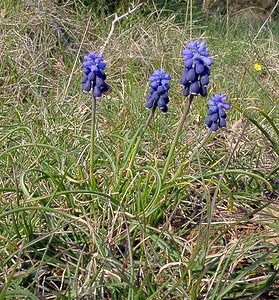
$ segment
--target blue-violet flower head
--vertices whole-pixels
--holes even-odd
[[[214,132],[217,131],[218,127],[222,127],[220,128],[226,127],[226,114],[225,110],[229,110],[230,109],[230,105],[224,102],[228,101],[227,100],[227,96],[226,96],[222,94],[215,94],[208,102],[209,106],[210,106],[208,110],[208,116],[206,120],[205,119],[205,123],[210,129],[210,130]]]
[[[106,75],[104,71],[106,64],[103,60],[103,55],[101,54],[97,54],[94,52],[92,52],[84,56],[83,69],[83,73],[84,73],[82,81],[82,87],[83,91],[88,92],[92,91],[94,97],[101,97],[104,92],[108,91],[108,86],[105,81],[106,79]]]
[[[208,68],[214,63],[209,56],[209,52],[207,50],[205,41],[201,42],[197,41],[191,41],[187,46],[182,52],[182,55],[185,60],[184,65],[184,72],[180,79],[180,82],[183,87],[183,95],[188,96],[189,94],[205,96],[207,95],[207,86],[209,82],[210,69]]]
[[[170,90],[169,80],[171,80],[171,76],[170,75],[166,73],[165,69],[160,69],[162,70],[155,70],[151,77],[149,78],[150,82],[150,90],[148,95],[146,98],[146,106],[148,109],[152,109],[153,105],[154,105],[158,106],[161,111],[166,113],[168,109],[167,105],[169,101],[168,91]]]

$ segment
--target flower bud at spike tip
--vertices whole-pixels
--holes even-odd
[[[84,77],[83,75],[82,83],[82,87],[83,91],[88,92],[92,92],[94,97],[98,98],[102,96],[103,93],[108,91],[108,86],[105,81],[106,79],[106,75],[104,71],[106,64],[103,60],[103,58],[102,54],[97,54],[94,52],[92,52],[84,56],[83,69]]]
[[[183,91],[183,95],[187,96],[190,94],[196,95],[200,94],[202,96],[207,96],[207,86],[209,82],[209,76],[210,72],[209,68],[213,63],[209,56],[209,53],[206,48],[206,42],[192,41],[187,45],[186,49],[182,50],[182,55],[185,59],[184,66],[184,72],[180,80],[180,84],[184,87]]]
[[[149,77],[150,83],[150,90],[148,95],[146,98],[146,106],[149,110],[150,109],[152,108],[154,104],[159,107],[159,109],[163,112],[167,112],[168,108],[167,104],[168,104],[169,100],[168,91],[170,89],[169,80],[171,80],[171,76],[170,75],[166,73],[165,69],[160,69],[162,70],[155,70],[150,78]]]
[[[226,127],[226,114],[225,110],[226,110],[230,109],[230,105],[224,102],[228,101],[227,100],[227,97],[225,95],[221,94],[215,94],[208,102],[209,106],[210,106],[208,110],[208,116],[206,120],[205,121],[206,126],[210,128],[210,130],[214,132],[217,131],[218,127],[222,128]]]

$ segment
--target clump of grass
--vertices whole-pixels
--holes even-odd
[[[0,254],[0,299],[31,298],[63,299],[67,298],[118,299],[237,299],[278,298],[278,219],[277,190],[278,131],[276,123],[276,85],[279,73],[274,64],[278,57],[278,46],[273,37],[279,35],[275,27],[261,33],[255,41],[244,39],[247,33],[255,37],[259,29],[215,20],[188,23],[195,16],[187,14],[187,22],[177,22],[183,17],[176,12],[156,10],[156,5],[146,7],[155,12],[145,19],[143,11],[139,11],[118,25],[104,54],[108,61],[107,71],[111,92],[97,104],[94,167],[95,186],[89,185],[89,152],[91,123],[90,98],[80,93],[81,74],[79,60],[81,53],[101,48],[111,23],[111,17],[104,19],[94,12],[84,8],[74,9],[49,3],[38,9],[21,2],[12,11],[8,2],[4,6],[5,14],[2,20],[3,38],[1,57],[1,112],[0,163],[1,167]],[[180,54],[183,44],[194,36],[206,38],[214,59],[211,77],[210,95],[220,89],[229,96],[232,107],[227,130],[212,134],[203,142],[207,130],[203,123],[206,116],[206,101],[194,101],[176,145],[176,150],[163,179],[162,172],[184,106],[177,80],[170,91],[171,100],[168,115],[156,114],[151,124],[141,136],[139,151],[135,152],[132,168],[126,162],[134,148],[138,131],[147,115],[144,105],[144,98],[147,92],[147,77],[152,70],[164,66],[177,79],[183,70]],[[261,72],[254,69],[255,61],[263,65]],[[62,41],[70,37],[70,45]],[[62,30],[56,33],[57,23]]]

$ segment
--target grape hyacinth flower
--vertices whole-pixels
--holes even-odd
[[[152,109],[153,105],[158,106],[161,111],[166,113],[168,109],[167,105],[169,101],[168,90],[170,89],[169,80],[171,80],[171,76],[170,75],[166,73],[165,69],[160,69],[162,70],[155,70],[151,77],[149,78],[150,82],[150,90],[148,95],[146,98],[146,106],[148,109]]]
[[[92,52],[84,56],[83,69],[83,73],[84,73],[82,81],[82,87],[83,91],[88,92],[92,91],[94,97],[101,97],[104,92],[108,91],[108,86],[105,81],[106,79],[106,75],[104,71],[106,64],[103,60],[103,55],[101,54],[97,54],[94,52]]]
[[[222,94],[215,94],[208,102],[208,103],[210,107],[208,110],[208,116],[206,120],[205,119],[205,123],[210,129],[210,130],[214,132],[217,131],[218,127],[226,127],[226,114],[225,110],[229,110],[230,109],[230,105],[224,102],[228,101],[227,100],[227,96],[226,96]]]
[[[207,50],[205,41],[201,42],[197,41],[191,41],[187,46],[182,52],[182,55],[185,59],[183,76],[181,76],[180,83],[183,87],[183,95],[188,96],[189,94],[196,95],[200,94],[202,96],[207,96],[207,86],[209,82],[210,69],[208,68],[214,63],[209,56],[209,52]]]

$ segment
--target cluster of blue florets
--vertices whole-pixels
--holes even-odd
[[[82,85],[82,89],[87,92],[92,91],[94,97],[101,97],[104,92],[108,91],[108,86],[105,81],[106,79],[106,75],[104,71],[106,64],[103,60],[103,58],[102,54],[97,54],[94,52],[92,52],[84,56],[83,68],[84,76],[83,74]]]
[[[155,105],[159,107],[159,109],[163,112],[167,112],[168,108],[167,105],[169,101],[168,91],[170,90],[169,80],[171,80],[171,76],[170,75],[166,73],[165,69],[160,69],[162,70],[155,70],[151,77],[149,78],[150,82],[150,90],[148,95],[146,98],[146,107],[150,109]]]
[[[208,103],[210,107],[208,110],[208,116],[206,120],[205,119],[205,124],[209,127],[211,131],[217,131],[218,127],[226,127],[226,114],[225,110],[229,110],[230,109],[230,105],[224,102],[228,101],[227,100],[227,97],[225,95],[221,94],[215,94],[208,102]]]
[[[184,67],[184,72],[180,79],[180,83],[183,87],[183,95],[187,96],[190,94],[195,95],[199,94],[202,96],[207,96],[207,86],[209,82],[209,78],[210,72],[209,68],[213,62],[209,57],[209,53],[206,48],[206,44],[204,41],[200,43],[197,41],[191,41],[187,46],[182,52],[182,56],[183,56],[185,60]]]
[[[213,63],[206,48],[206,42],[191,41],[187,46],[188,47],[181,52],[185,60],[184,67],[184,72],[180,80],[180,82],[183,87],[183,92],[184,96],[193,95],[207,96],[207,86],[209,82],[209,78],[210,72],[209,68]],[[102,54],[96,54],[94,51],[84,56],[83,69],[84,74],[82,81],[82,87],[84,91],[92,91],[94,97],[101,97],[104,92],[108,91],[108,86],[105,81],[106,79],[106,75],[104,71],[106,64],[103,60]],[[169,80],[171,80],[171,76],[167,73],[165,69],[155,70],[150,79],[150,90],[148,95],[146,98],[146,108],[151,109],[157,107],[157,105],[162,112],[167,112],[168,110],[169,97],[168,92],[170,88]],[[208,116],[205,123],[210,129],[211,131],[215,131],[220,127],[226,127],[226,114],[225,110],[230,110],[230,105],[226,103],[227,97],[222,94],[215,94],[208,102],[210,107],[208,110]]]

